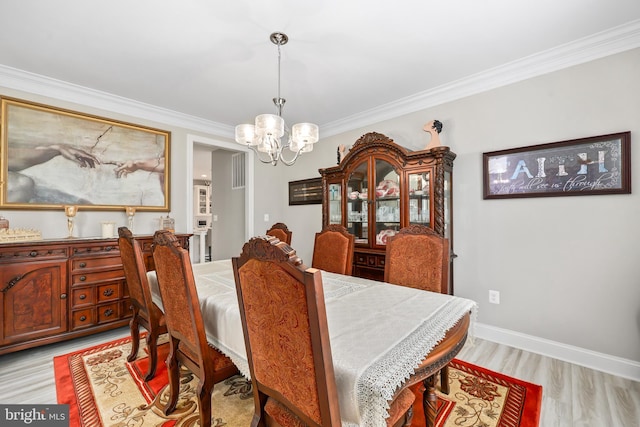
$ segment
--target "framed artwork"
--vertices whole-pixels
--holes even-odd
[[[322,204],[322,178],[313,178],[311,179],[301,180],[289,182],[289,205]]]
[[[564,196],[607,194],[631,194],[630,131],[612,134],[483,153],[483,199],[493,199],[527,197]]]
[[[0,148],[0,209],[61,209],[65,205],[75,205],[85,210],[123,210],[126,206],[134,207],[139,211],[169,211],[170,205],[169,182],[170,132],[136,125],[10,98],[2,98],[0,110],[1,117]]]

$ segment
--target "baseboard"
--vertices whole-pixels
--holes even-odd
[[[604,372],[614,375],[640,382],[640,362],[622,358],[581,348],[505,329],[476,322],[474,334],[478,338],[517,348]]]

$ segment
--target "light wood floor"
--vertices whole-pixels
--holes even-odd
[[[543,386],[543,400],[540,427],[570,426],[581,427],[640,427],[640,383],[503,345],[476,339],[474,345],[467,344],[459,354],[458,358],[517,378]],[[0,356],[0,404],[39,404],[56,403],[56,397],[53,367],[53,356],[67,353],[128,335],[128,327],[83,338]]]

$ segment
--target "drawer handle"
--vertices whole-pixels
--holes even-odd
[[[108,297],[109,296],[113,295],[114,294],[114,290],[111,288],[106,289],[103,293],[103,295]]]
[[[5,293],[17,284],[23,277],[23,275],[18,275],[9,281],[5,287],[0,291],[3,293]]]
[[[105,251],[110,251],[114,248],[111,246],[107,246],[106,248],[105,246]]]
[[[86,295],[85,294],[81,294],[79,297],[80,300],[82,300],[86,299]]]
[[[63,300],[67,298],[67,294],[63,293],[60,298]]]
[[[79,265],[80,268],[82,268],[86,267],[86,263],[85,262],[81,262]]]
[[[86,320],[86,316],[82,315],[84,316],[81,316],[79,320],[83,322]]]
[[[81,281],[85,281],[86,280],[86,276],[82,276],[78,279]]]
[[[106,317],[108,317],[112,315],[113,315],[114,312],[113,309],[106,309],[104,313]]]
[[[32,251],[28,254],[32,257],[34,257],[38,256],[38,252],[36,251]]]

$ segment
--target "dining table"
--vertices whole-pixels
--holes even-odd
[[[386,426],[388,404],[401,389],[429,378],[457,354],[472,331],[477,304],[472,300],[455,296],[425,291],[362,278],[321,271],[333,364],[343,427],[367,426],[378,427]],[[250,378],[250,374],[231,259],[192,265],[208,342],[230,358],[245,377]],[[154,270],[147,273],[154,302],[163,307]],[[427,411],[427,398],[425,394],[425,416]],[[441,349],[444,340],[448,345]],[[435,391],[429,399],[435,399]]]

